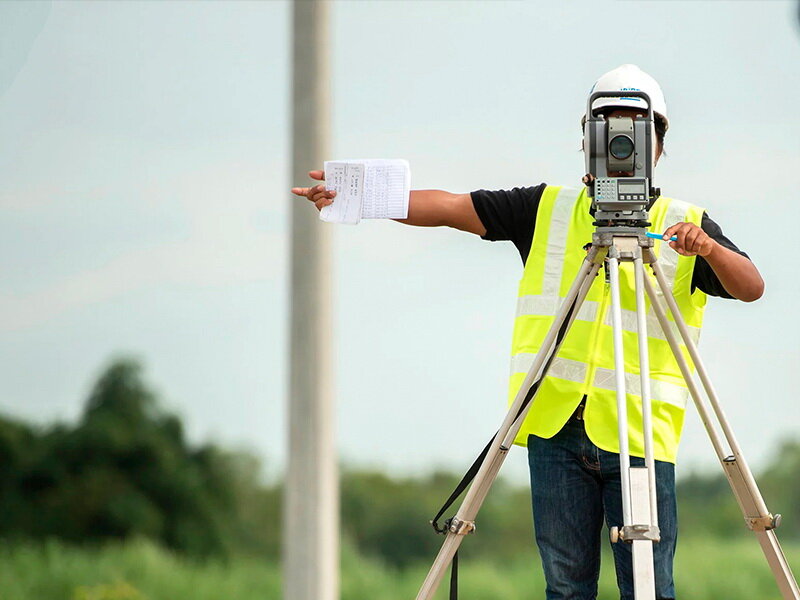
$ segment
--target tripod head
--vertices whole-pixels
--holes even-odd
[[[638,233],[649,225],[647,213],[660,194],[660,190],[652,186],[655,157],[654,147],[655,131],[651,100],[647,93],[636,90],[602,91],[592,93],[588,100],[584,130],[584,147],[587,172],[595,178],[588,183],[589,195],[592,199],[592,211],[596,220],[595,226],[605,229],[633,228]],[[640,98],[647,103],[647,115],[634,117],[608,117],[594,114],[592,108],[594,100],[607,97],[627,99]]]

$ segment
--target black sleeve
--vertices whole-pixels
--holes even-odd
[[[709,264],[703,257],[697,256],[694,268],[692,280],[692,291],[697,288],[709,295],[731,299],[735,298],[727,292]],[[706,234],[722,246],[748,258],[750,257],[738,248],[735,244],[724,235],[719,225],[710,218],[707,213],[704,213],[702,218],[701,227]]]
[[[483,238],[490,241],[506,240],[515,243],[524,264],[527,259],[531,247],[538,205],[546,184],[542,184],[538,186],[495,191],[479,190],[471,192],[471,196],[475,210],[487,231]]]

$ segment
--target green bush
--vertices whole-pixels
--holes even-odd
[[[161,411],[152,391],[142,382],[140,365],[129,359],[114,362],[101,376],[90,395],[80,420],[73,428],[59,424],[43,432],[7,419],[0,421],[0,459],[3,471],[0,480],[0,535],[7,538],[56,538],[76,542],[145,537],[195,557],[228,556],[233,548],[247,546],[240,534],[250,528],[242,520],[246,511],[240,504],[257,489],[257,464],[249,457],[228,452],[211,445],[193,448],[187,444],[179,418]]]

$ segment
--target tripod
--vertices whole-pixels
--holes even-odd
[[[485,457],[455,516],[447,522],[446,538],[417,596],[417,600],[431,600],[465,536],[475,530],[475,518],[527,414],[540,381],[545,377],[601,266],[605,263],[610,285],[623,516],[623,525],[610,530],[612,543],[631,543],[635,599],[655,600],[653,546],[660,538],[656,505],[655,469],[651,412],[649,360],[647,346],[646,294],[681,372],[745,519],[745,523],[756,535],[784,600],[800,600],[800,591],[774,532],[781,518],[769,512],[725,416],[682,314],[652,250],[653,243],[643,228],[621,227],[600,227],[593,235],[592,244],[500,428],[485,452]],[[645,462],[643,467],[630,467],[630,461],[619,276],[620,261],[634,262],[636,316],[638,333]],[[708,398],[708,404],[702,397],[658,293],[646,273],[644,263],[649,264]]]

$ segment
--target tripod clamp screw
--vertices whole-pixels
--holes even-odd
[[[660,530],[656,525],[639,524],[620,527],[615,526],[610,528],[609,532],[610,536],[610,542],[615,543],[618,541],[632,542],[635,540],[642,540],[656,542],[660,542]]]
[[[611,543],[617,543],[619,540],[619,527],[615,526],[612,526],[609,531],[609,535]]]
[[[461,520],[454,517],[448,521],[448,531],[457,535],[466,535],[474,532],[476,528],[474,521]]]
[[[780,525],[782,518],[782,514],[775,514],[774,516],[770,514],[765,516],[757,517],[749,517],[745,519],[747,525],[750,530],[757,531],[765,531],[775,529]]]

